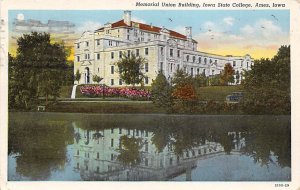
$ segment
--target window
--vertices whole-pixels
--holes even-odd
[[[198,149],[198,155],[201,155],[201,149]]]
[[[193,68],[191,68],[191,76],[193,76]]]
[[[119,46],[119,42],[117,40],[116,45],[117,46]]]
[[[114,139],[111,139],[111,147],[115,146],[114,145]]]
[[[127,135],[130,135],[130,129],[127,129]]]
[[[77,155],[79,155],[79,150],[77,150]]]
[[[129,40],[129,35],[127,35],[127,40]]]
[[[100,43],[100,40],[97,40],[97,44],[99,47]]]
[[[170,159],[170,165],[174,164],[173,163],[173,159],[171,157]]]
[[[173,49],[170,49],[170,57],[173,57]]]
[[[80,60],[80,56],[77,56],[77,62],[81,61]]]
[[[90,46],[89,45],[89,42],[86,42],[86,47]]]
[[[186,56],[186,61],[189,61],[189,55]]]
[[[236,65],[236,61],[233,61],[233,67],[237,66]]]
[[[88,170],[88,166],[87,164],[85,169]]]
[[[114,74],[114,66],[111,66],[111,74]]]
[[[162,73],[163,69],[163,62],[160,62],[160,70]]]
[[[90,54],[85,54],[85,59],[87,59],[85,60],[90,59]]]
[[[122,79],[119,79],[119,85],[122,85]]]
[[[127,56],[130,57],[130,50],[127,51]]]
[[[172,73],[173,71],[173,64],[171,64],[171,69],[170,69]]]
[[[114,79],[111,79],[111,86],[115,85],[114,84]]]
[[[180,57],[180,50],[177,50],[177,57]]]
[[[122,134],[122,130],[123,129],[119,128],[119,134]]]
[[[243,62],[241,60],[241,67],[243,67]]]
[[[217,64],[217,60],[216,59],[214,63]]]
[[[145,77],[145,84],[148,84],[149,82],[149,81],[148,77]]]
[[[114,155],[112,153],[111,155],[111,161],[115,160],[114,159]]]
[[[212,59],[211,60],[210,58],[209,63],[212,63]]]
[[[112,127],[111,132],[112,135],[114,133],[114,129]]]
[[[247,70],[248,68],[248,61],[247,63]]]
[[[192,150],[192,156],[195,156],[195,152],[196,151]]]
[[[148,166],[148,160],[149,159],[145,158],[145,166]]]
[[[136,130],[136,136],[139,136],[139,130]]]
[[[201,63],[201,57],[199,57],[198,60],[199,63]]]
[[[193,56],[193,64],[195,61],[195,56]]]
[[[139,49],[136,49],[136,56],[139,56]]]
[[[212,70],[212,74],[213,76],[215,71],[213,70]]]
[[[119,58],[122,58],[122,51],[119,51]]]
[[[100,60],[100,53],[97,53],[97,60]]]
[[[148,131],[146,131],[145,136],[146,137],[148,137]]]
[[[197,68],[197,75],[199,75],[199,68]]]
[[[111,52],[111,59],[114,59],[114,52]]]
[[[163,52],[164,48],[162,47],[161,46],[160,51],[161,55],[165,54]]]
[[[79,163],[77,163],[77,169],[81,168],[80,167]]]
[[[181,69],[180,68],[180,65],[178,63],[177,65],[177,70]]]
[[[207,61],[207,58],[204,58],[204,62],[206,65]]]
[[[149,51],[148,53],[148,48],[145,48],[145,55],[148,55]]]
[[[97,153],[97,159],[101,158],[100,157],[100,155],[98,151]]]
[[[98,165],[97,168],[96,173],[99,173],[100,171],[100,169]]]
[[[145,72],[148,72],[149,71],[148,64],[149,63],[145,63]]]
[[[77,43],[77,48],[80,48],[80,43]]]
[[[109,46],[112,46],[112,42],[113,41],[109,40]]]
[[[148,152],[148,148],[149,144],[148,142],[145,142],[145,152]]]

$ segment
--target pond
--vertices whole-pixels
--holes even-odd
[[[8,180],[13,181],[291,181],[291,121],[290,116],[219,116],[180,115],[104,114],[38,113],[9,113]]]

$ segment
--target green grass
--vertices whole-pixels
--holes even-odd
[[[59,102],[55,104],[51,105],[47,108],[47,111],[54,112],[63,112],[84,113],[164,113],[164,110],[162,108],[156,107],[153,103],[149,102],[137,102],[139,101],[129,102],[120,101],[118,102]]]
[[[70,98],[71,96],[73,85],[69,85],[67,86],[61,86],[60,93],[60,98]]]
[[[225,101],[226,96],[232,93],[232,92],[241,91],[241,87],[239,86],[210,86],[206,87],[201,87],[197,88],[197,94],[200,100],[205,100],[205,101],[209,100],[220,101]]]

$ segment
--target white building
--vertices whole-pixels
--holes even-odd
[[[225,154],[223,146],[219,143],[206,141],[203,144],[184,150],[182,155],[178,155],[174,152],[175,146],[170,142],[160,153],[152,140],[154,135],[152,131],[141,129],[117,128],[94,130],[85,130],[77,127],[75,121],[73,124],[75,134],[74,138],[73,155],[73,166],[75,171],[79,172],[82,179],[85,180],[99,180],[122,181],[127,180],[131,181],[140,180],[146,181],[151,180],[167,180],[177,175],[185,173],[188,181],[191,177],[191,170],[197,166],[197,160],[206,159],[216,156]],[[137,165],[133,167],[126,167],[117,159],[119,154],[120,144],[120,139],[124,135],[140,139],[143,145],[139,151],[141,158],[141,162]],[[238,153],[245,144],[245,140],[239,137],[239,141],[234,140],[234,147],[231,152],[234,153]],[[241,135],[234,132],[227,134],[229,135],[234,135],[234,139],[236,139],[236,135]]]
[[[240,56],[223,56],[202,52],[197,50],[197,42],[192,37],[192,27],[186,27],[186,34],[184,35],[163,27],[158,27],[133,21],[131,19],[131,11],[124,11],[123,19],[113,23],[107,23],[102,27],[93,32],[89,31],[83,33],[82,35],[75,43],[74,75],[78,69],[82,76],[78,84],[85,84],[94,83],[91,76],[97,75],[103,78],[102,82],[110,86],[124,86],[125,84],[120,80],[118,70],[115,63],[121,58],[124,53],[128,55],[133,54],[144,57],[148,62],[144,67],[144,74],[146,75],[144,85],[151,85],[151,81],[155,79],[159,71],[162,71],[167,78],[171,78],[178,69],[182,69],[191,75],[195,75],[205,73],[206,77],[218,74],[223,70],[226,63],[230,63],[233,67],[235,72],[239,72],[241,78],[241,73],[245,70],[249,70],[254,63],[250,55]]]

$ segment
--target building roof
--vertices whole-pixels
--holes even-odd
[[[135,22],[131,21],[131,25],[129,26],[123,21],[125,20],[121,20],[111,24],[112,29],[113,28],[122,27],[132,27],[136,23],[139,29],[151,32],[159,33],[162,28],[145,24],[137,22]],[[177,38],[184,39],[184,40],[188,38],[184,35],[169,29],[167,30],[170,32],[170,36]]]

